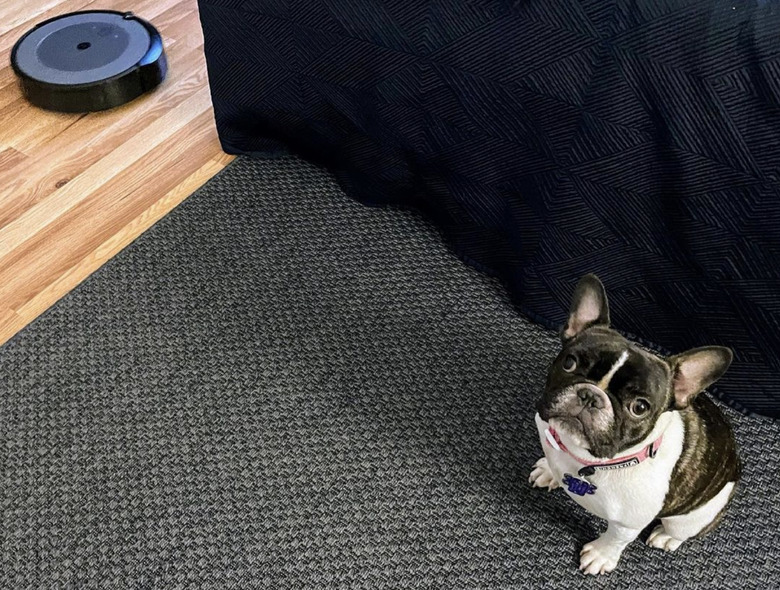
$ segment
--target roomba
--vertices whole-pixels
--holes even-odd
[[[13,47],[11,54],[12,68],[19,78],[23,94],[33,104],[45,109],[66,112],[85,112],[105,110],[125,103],[158,86],[165,77],[167,66],[161,36],[150,23],[130,13],[105,10],[95,10],[69,13],[41,22],[22,36]]]

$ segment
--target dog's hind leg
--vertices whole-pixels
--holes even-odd
[[[721,518],[726,505],[733,494],[735,482],[728,482],[717,495],[703,505],[686,514],[669,516],[661,519],[661,523],[652,532],[646,541],[647,545],[669,551],[674,551],[685,541],[690,538],[710,531],[717,525]]]

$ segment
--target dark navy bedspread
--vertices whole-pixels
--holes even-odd
[[[666,352],[707,344],[723,344],[734,348],[737,359],[714,393],[744,410],[780,417],[780,1],[588,0],[199,0],[211,87],[221,143],[229,153],[264,154],[289,149],[331,168],[349,194],[365,203],[419,208],[438,225],[463,259],[504,279],[520,310],[549,326],[561,325],[574,283],[585,272],[595,272],[606,282],[616,327]]]

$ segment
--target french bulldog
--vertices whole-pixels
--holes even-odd
[[[544,454],[530,473],[530,481],[535,487],[564,488],[568,495],[588,511],[608,521],[605,533],[583,547],[580,553],[580,570],[595,575],[610,572],[615,568],[625,547],[656,519],[661,519],[645,543],[650,546],[673,552],[686,540],[709,532],[718,525],[739,481],[741,467],[732,430],[719,409],[702,391],[721,377],[731,363],[732,353],[728,348],[713,346],[698,348],[665,359],[643,350],[610,328],[608,300],[603,286],[595,274],[582,277],[575,290],[567,323],[561,333],[563,348],[549,369],[546,384],[535,418]]]

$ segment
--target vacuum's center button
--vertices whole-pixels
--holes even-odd
[[[38,46],[37,53],[41,63],[49,67],[62,71],[82,71],[103,67],[117,60],[127,48],[130,40],[128,34],[118,26],[88,23],[78,23],[53,32],[45,37]]]

